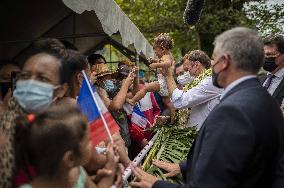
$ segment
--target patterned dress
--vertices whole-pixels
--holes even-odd
[[[3,188],[11,188],[12,186],[13,177],[15,169],[15,153],[14,148],[15,126],[15,122],[18,117],[25,115],[24,111],[16,101],[13,97],[9,102],[7,111],[4,112],[0,117],[0,130],[4,135],[6,139],[6,141],[5,145],[1,147],[0,152],[0,187]]]

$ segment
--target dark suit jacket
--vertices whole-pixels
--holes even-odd
[[[214,108],[205,121],[200,131],[193,147],[190,151],[187,159],[186,184],[181,186],[162,181],[158,181],[154,184],[154,188],[160,188],[167,187],[171,188],[178,187],[201,188],[250,188],[271,187],[280,155],[281,151],[283,118],[278,104],[260,84],[257,78],[252,78],[241,83],[236,86],[224,96],[219,105]]]
[[[284,97],[284,77],[272,95],[272,97],[274,97],[277,101],[280,106],[282,102]],[[261,82],[262,85],[265,81],[267,77],[267,75],[264,75],[260,77],[259,78]]]

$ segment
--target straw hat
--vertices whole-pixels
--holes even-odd
[[[94,69],[94,70],[96,74],[95,75],[96,79],[97,78],[107,75],[111,75],[114,76],[114,74],[118,73],[116,72],[111,72],[109,69],[107,64],[96,64],[91,67]]]

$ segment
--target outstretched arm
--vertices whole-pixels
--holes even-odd
[[[118,93],[113,99],[110,103],[108,107],[108,109],[113,111],[121,109],[123,105],[125,102],[128,90],[132,83],[134,79],[135,75],[135,71],[131,71],[127,78],[124,80],[123,81],[120,91]]]
[[[132,99],[128,99],[128,101],[126,101],[133,105],[135,105],[135,103],[139,101],[145,96],[147,92],[151,92],[158,91],[160,90],[160,86],[158,82],[153,82],[146,84],[145,87],[141,88],[135,95]]]

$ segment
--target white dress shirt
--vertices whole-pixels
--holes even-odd
[[[178,109],[187,108],[191,108],[191,110],[188,122],[188,126],[192,127],[193,126],[197,126],[198,131],[200,129],[204,121],[207,117],[210,112],[219,102],[221,94],[223,90],[218,88],[214,86],[213,85],[211,76],[204,78],[197,86],[196,86],[192,88],[185,92],[176,88],[173,92],[171,98],[171,102],[173,103],[174,107]]]
[[[277,87],[278,87],[284,76],[284,68],[282,68],[279,70],[274,74],[275,76],[272,80],[270,85],[267,90],[272,96],[275,91]],[[263,86],[266,84],[267,80],[267,78],[263,84]]]

